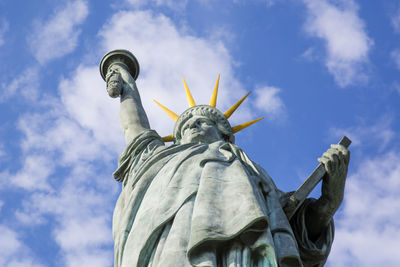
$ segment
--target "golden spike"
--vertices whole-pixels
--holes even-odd
[[[252,121],[250,121],[245,123],[232,127],[232,132],[235,133],[236,133],[253,124],[258,121],[259,121],[265,117],[263,117]]]
[[[214,90],[210,101],[209,105],[213,107],[216,107],[216,104],[218,92],[219,83],[220,75],[218,75],[217,82],[216,82]]]
[[[174,138],[174,135],[170,135],[168,136],[162,137],[162,140],[165,142],[172,142]]]
[[[241,99],[230,108],[226,111],[224,112],[224,116],[228,119],[235,111],[240,105],[247,97],[251,92],[251,91],[248,93]]]
[[[189,108],[190,107],[196,106],[195,102],[186,83],[184,79],[185,78],[182,78],[184,85],[187,97],[187,98],[189,104]]]
[[[161,104],[155,100],[153,99],[155,103],[163,109],[172,119],[176,122],[179,116]]]

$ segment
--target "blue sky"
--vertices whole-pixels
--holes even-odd
[[[117,159],[125,145],[118,121],[118,100],[109,98],[98,70],[99,61],[106,52],[120,47],[132,51],[140,61],[141,71],[137,83],[152,127],[164,136],[172,133],[173,123],[151,100],[156,99],[178,114],[187,108],[181,78],[185,78],[197,103],[208,103],[217,75],[221,74],[220,91],[217,105],[223,112],[248,92],[253,92],[230,120],[233,125],[264,116],[263,120],[236,135],[236,142],[255,161],[264,167],[283,191],[295,190],[317,165],[317,158],[333,143],[337,143],[344,134],[352,139],[352,154],[344,202],[335,217],[335,241],[327,266],[400,266],[400,217],[396,211],[400,209],[400,137],[400,4],[396,1],[310,0],[242,0],[224,1],[196,0],[46,1],[2,0],[0,4],[0,108],[0,266],[113,266],[113,245],[111,228],[113,207],[121,187],[111,176],[117,165]],[[312,195],[318,197],[318,187]]]

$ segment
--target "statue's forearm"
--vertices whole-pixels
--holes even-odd
[[[321,234],[326,228],[332,219],[333,215],[336,210],[330,206],[322,197],[314,202],[309,204],[306,211],[305,221],[307,229],[309,240],[316,241]]]
[[[139,134],[143,131],[150,128],[147,116],[142,105],[138,91],[135,85],[125,87],[121,96],[120,113],[120,122],[122,130],[125,136],[125,140],[127,144],[128,143]]]

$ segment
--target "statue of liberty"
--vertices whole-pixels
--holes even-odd
[[[279,190],[265,170],[251,159],[235,143],[234,134],[261,119],[231,127],[228,119],[245,99],[247,95],[223,113],[216,108],[219,76],[209,105],[197,105],[184,81],[189,107],[180,116],[156,102],[175,122],[173,135],[162,138],[150,126],[135,81],[139,72],[139,65],[135,57],[127,50],[115,50],[105,55],[100,65],[101,74],[107,85],[107,91],[111,97],[120,97],[120,123],[128,145],[120,157],[114,178],[122,184],[122,190],[115,207],[113,219],[113,235],[115,243],[115,267],[154,266],[173,267],[190,266],[207,267],[256,266],[260,267],[281,266],[323,266],[329,254],[334,234],[333,216],[343,200],[344,187],[349,161],[349,152],[343,145],[332,145],[319,160],[325,171],[320,199],[306,199],[292,216],[288,217],[283,208],[285,199],[291,194]],[[172,145],[164,144],[173,141]]]

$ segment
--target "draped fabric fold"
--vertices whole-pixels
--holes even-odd
[[[280,192],[265,171],[255,163],[251,161],[241,149],[233,144],[220,141],[210,144],[190,144],[165,146],[160,137],[152,130],[142,132],[126,149],[119,159],[119,167],[114,174],[114,178],[122,183],[123,187],[114,212],[113,225],[113,232],[115,243],[115,267],[150,266],[227,266],[232,262],[239,266],[303,266],[296,238],[279,202]],[[320,248],[326,259],[333,235],[325,235],[320,242],[326,247],[314,246],[316,251]],[[306,234],[301,218],[297,227]],[[310,247],[306,240],[301,245]]]

